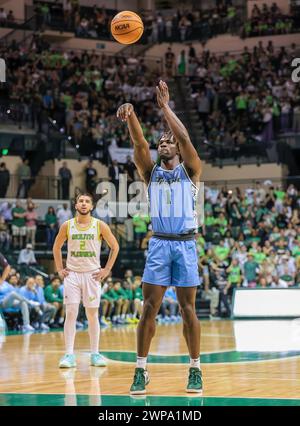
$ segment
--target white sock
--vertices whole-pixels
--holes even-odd
[[[195,359],[190,358],[190,367],[193,367],[201,369],[200,368],[200,357],[199,357]]]
[[[66,353],[71,355],[74,351],[74,345],[76,330],[76,320],[77,318],[79,305],[77,304],[69,304],[67,305],[66,306],[66,317],[64,325],[64,337],[65,343]]]
[[[147,357],[141,357],[137,356],[136,366],[137,368],[141,368],[146,369],[147,359]]]

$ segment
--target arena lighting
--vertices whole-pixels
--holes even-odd
[[[9,108],[7,111],[7,114],[10,114],[11,110]]]
[[[53,120],[52,123],[55,124],[56,124],[56,120]]]
[[[68,136],[68,139],[69,141],[73,139],[72,138],[71,136]]]
[[[60,128],[60,132],[63,133],[64,133],[64,128]]]
[[[76,147],[78,150],[80,146],[77,144]]]

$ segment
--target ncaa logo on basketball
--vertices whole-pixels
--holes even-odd
[[[291,67],[296,67],[292,73],[291,78],[294,83],[299,83],[300,81],[300,58],[294,58],[291,65],[293,66]]]
[[[5,59],[0,58],[0,82],[5,83],[6,81],[6,64],[4,60]]]
[[[120,30],[129,29],[130,27],[130,26],[127,22],[127,24],[116,25],[115,28],[116,31]]]

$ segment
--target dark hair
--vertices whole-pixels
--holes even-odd
[[[182,162],[182,158],[180,154],[179,144],[176,140],[176,139],[171,130],[166,130],[168,131],[164,131],[163,133],[160,137],[157,143],[157,149],[160,142],[162,139],[163,138],[170,140],[171,140],[172,137],[176,145],[179,152],[178,154],[179,158],[179,161]],[[161,161],[160,157],[158,155],[156,163],[159,165],[160,165]]]
[[[82,196],[86,196],[90,198],[92,202],[93,205],[94,203],[94,199],[92,194],[91,196],[91,194],[87,192],[82,192],[84,193],[81,193],[76,196],[76,200],[75,200],[77,204],[79,198]]]
[[[160,137],[158,141],[157,146],[158,146],[161,140],[161,139],[165,138],[164,139],[172,140],[170,139],[173,138],[175,139],[173,134],[169,129],[168,131],[164,131],[162,135]]]

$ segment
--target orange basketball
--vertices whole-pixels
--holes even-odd
[[[113,18],[111,22],[111,32],[116,41],[122,44],[132,44],[138,41],[142,35],[144,30],[144,26],[142,21],[140,17],[135,13],[131,11],[122,11]]]

